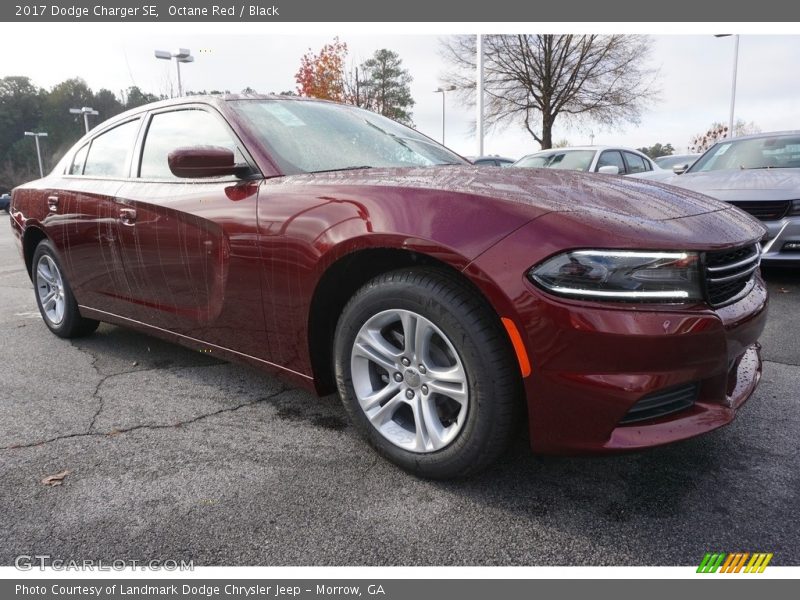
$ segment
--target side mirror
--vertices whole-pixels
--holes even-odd
[[[607,165],[599,167],[597,172],[602,174],[619,175],[619,167],[614,165]]]
[[[673,166],[673,169],[672,169],[675,174],[680,175],[684,173],[688,168],[690,164],[686,164]]]
[[[234,152],[226,148],[214,146],[179,147],[168,154],[168,163],[170,170],[175,176],[183,178],[198,178],[240,174],[242,167],[235,165]]]

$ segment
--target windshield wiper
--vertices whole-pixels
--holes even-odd
[[[321,170],[309,171],[309,173],[321,173],[342,171],[355,170],[361,170],[374,168],[370,165],[359,165],[357,166],[347,166],[338,168],[328,169]]]

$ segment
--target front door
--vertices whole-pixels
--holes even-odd
[[[234,347],[247,354],[259,356],[264,346],[263,314],[259,279],[256,213],[258,182],[226,177],[198,179],[179,179],[170,172],[166,157],[175,148],[206,145],[229,147],[244,161],[237,139],[214,109],[199,106],[164,110],[151,115],[142,143],[139,168],[118,192],[116,202],[119,217],[122,260],[131,291],[127,313],[134,319],[222,347]]]

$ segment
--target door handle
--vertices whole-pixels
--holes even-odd
[[[120,221],[125,225],[132,226],[134,225],[136,221],[137,213],[135,209],[129,208],[122,208],[119,212]]]
[[[47,201],[50,212],[56,212],[58,208],[59,200],[58,196],[52,195],[47,197]]]

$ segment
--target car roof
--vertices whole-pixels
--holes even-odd
[[[277,100],[340,104],[332,101],[306,97],[282,95],[256,94],[203,94],[201,95],[192,95],[175,98],[165,99],[141,105],[114,116],[103,122],[109,124],[117,122],[149,110],[155,110],[167,107],[201,103],[219,106],[229,101],[244,100]]]

